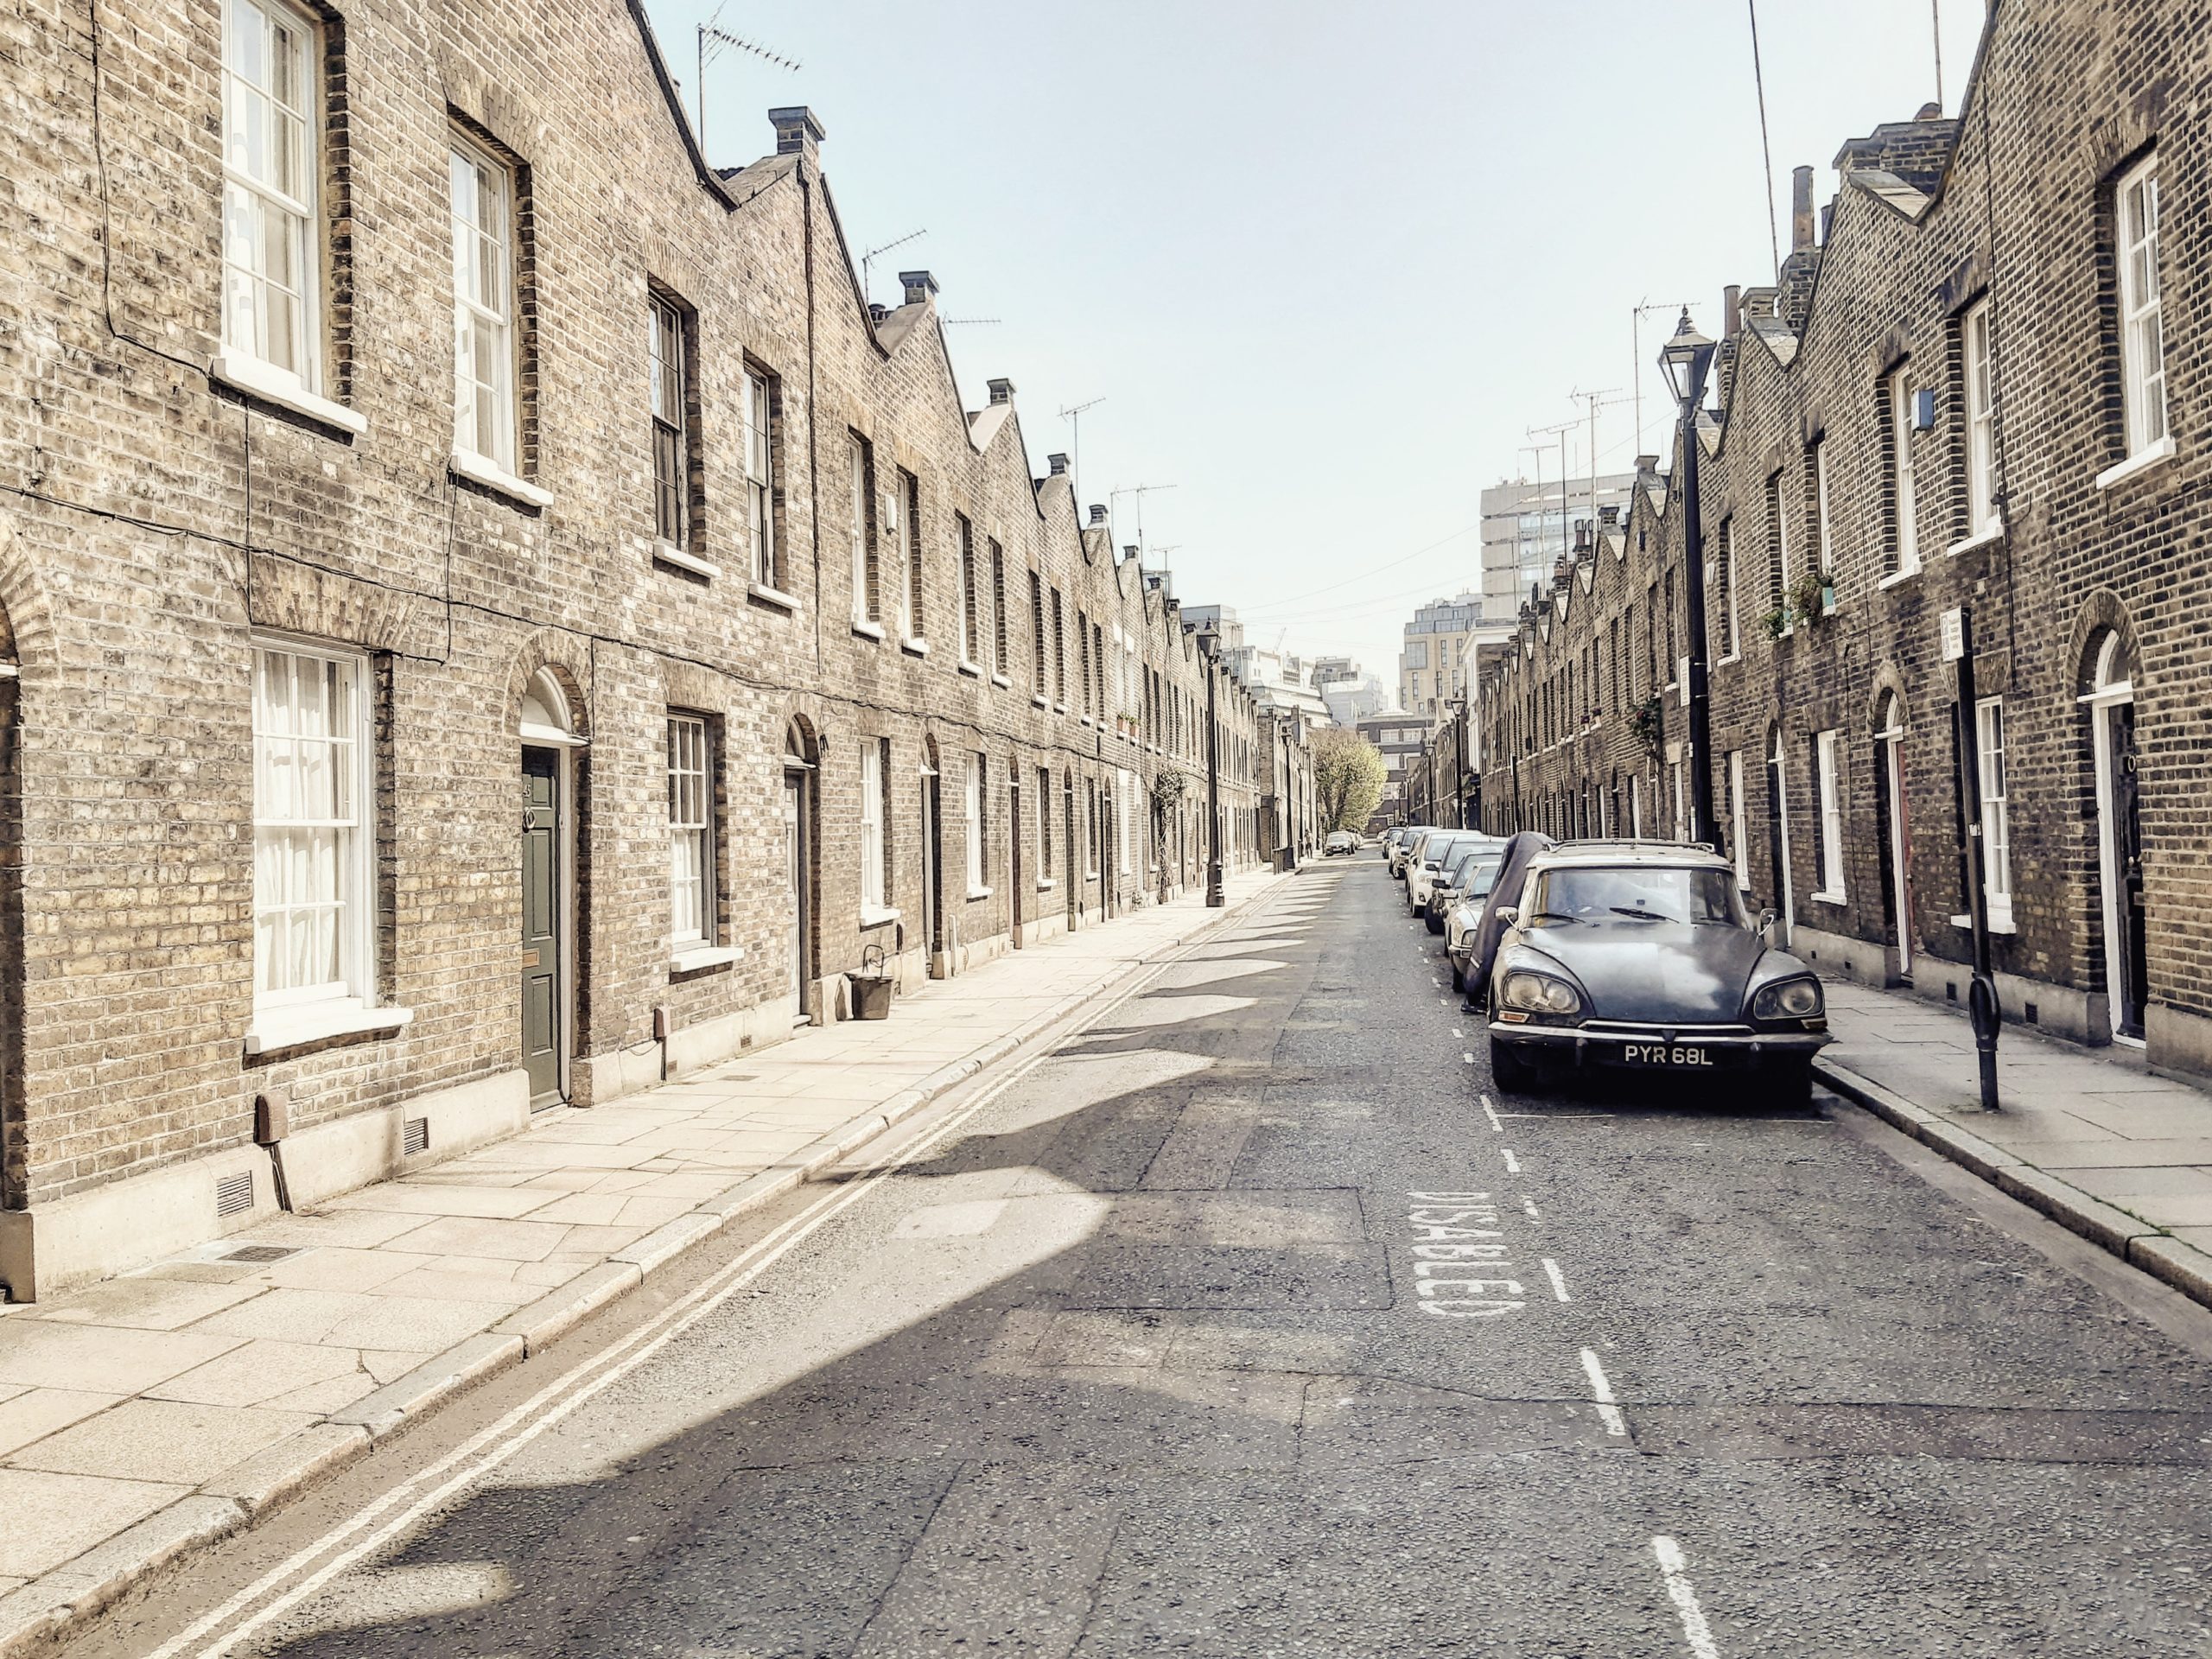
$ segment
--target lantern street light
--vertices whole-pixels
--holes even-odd
[[[1691,772],[1692,838],[1727,854],[1713,810],[1710,747],[1710,704],[1704,556],[1699,486],[1699,441],[1694,423],[1716,344],[1694,329],[1685,307],[1675,334],[1662,350],[1661,361],[1669,385],[1678,402],[1686,606],[1688,613],[1687,696]]]

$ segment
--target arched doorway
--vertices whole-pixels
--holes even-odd
[[[1910,831],[1904,750],[1905,732],[1901,697],[1892,690],[1884,691],[1878,704],[1874,740],[1877,750],[1877,785],[1879,793],[1885,874],[1884,897],[1895,932],[1897,975],[1909,982],[1914,966],[1914,918],[1910,884]]]
[[[1780,942],[1785,948],[1793,941],[1793,906],[1789,860],[1786,771],[1786,747],[1781,728],[1777,725],[1770,733],[1767,758],[1768,834],[1774,906],[1778,917]]]
[[[522,1061],[534,1110],[560,1104],[568,1097],[569,1060],[573,1050],[575,779],[575,756],[584,746],[567,690],[550,669],[540,668],[524,688],[518,714],[522,804],[520,850],[519,960]]]
[[[2115,1040],[2133,1044],[2142,1042],[2147,996],[2147,937],[2139,785],[2140,760],[2136,738],[2132,656],[2119,630],[2107,627],[2093,644],[2087,690],[2081,700],[2090,713],[2098,812],[2100,891],[2104,961],[2111,1034]]]
[[[794,719],[787,728],[781,761],[782,811],[785,893],[788,993],[793,999],[793,1020],[800,1024],[810,1020],[809,1004],[812,982],[813,879],[815,855],[813,781],[817,767],[817,748],[804,721]]]

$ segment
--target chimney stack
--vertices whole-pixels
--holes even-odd
[[[1104,505],[1093,504],[1089,506],[1089,527],[1103,527],[1107,524],[1108,510]]]
[[[877,324],[881,324],[890,315],[890,308],[880,302],[870,302],[868,308],[872,319]]]
[[[1140,550],[1136,544],[1127,544],[1122,550],[1126,559],[1134,560],[1139,557]]]
[[[1792,253],[1809,252],[1814,248],[1813,168],[1807,164],[1794,168],[1792,193]]]
[[[1724,288],[1724,340],[1733,340],[1740,330],[1742,317],[1740,285],[1732,283]]]
[[[818,161],[818,145],[826,135],[822,126],[807,106],[787,106],[769,111],[769,117],[777,134],[777,155],[798,154],[811,164]]]
[[[1047,456],[1049,470],[1052,476],[1065,476],[1068,469],[1068,456],[1064,454],[1054,453]]]
[[[989,393],[989,401],[992,405],[1011,404],[1014,388],[1010,379],[999,378],[989,379],[987,383]]]
[[[927,303],[939,290],[938,285],[928,270],[899,272],[899,279],[904,288],[904,303],[909,305]]]

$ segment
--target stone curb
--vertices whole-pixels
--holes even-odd
[[[71,1630],[183,1554],[224,1537],[474,1387],[538,1352],[735,1219],[811,1179],[977,1073],[1020,1051],[1077,1007],[1138,975],[1154,961],[1151,952],[1125,959],[1013,1031],[925,1076],[919,1082],[824,1133],[769,1168],[753,1174],[611,1255],[605,1263],[327,1418],[229,1468],[143,1521],[0,1597],[0,1659],[49,1652]],[[1242,903],[1201,913],[1194,926],[1154,947],[1154,951],[1181,948],[1243,910]],[[2206,1285],[2212,1290],[2212,1257],[2205,1257]]]
[[[1827,1087],[2036,1211],[2202,1305],[2212,1308],[2212,1255],[2028,1163],[1841,1065],[1823,1059],[1814,1062],[1815,1076]]]

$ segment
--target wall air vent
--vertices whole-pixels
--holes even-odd
[[[409,1157],[427,1151],[429,1142],[429,1124],[427,1116],[404,1119],[403,1127],[403,1154]]]
[[[253,1176],[250,1170],[219,1177],[216,1187],[216,1211],[219,1219],[249,1211],[254,1205]]]

